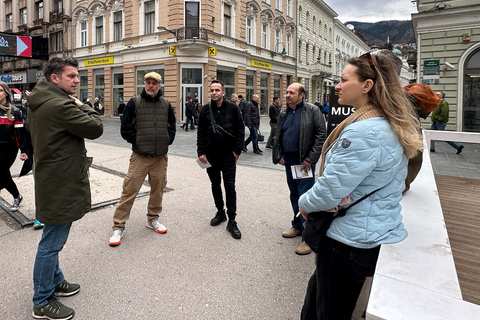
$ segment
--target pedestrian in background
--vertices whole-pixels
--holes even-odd
[[[254,94],[251,101],[244,107],[243,113],[243,117],[245,124],[251,133],[244,143],[244,147],[243,151],[247,153],[247,147],[250,142],[252,142],[253,148],[253,153],[260,155],[264,152],[259,148],[258,143],[258,131],[260,123],[260,119],[259,106],[260,97],[256,94]]]
[[[302,235],[305,221],[302,216],[298,216],[298,198],[313,186],[315,181],[315,166],[320,156],[323,144],[327,136],[325,121],[318,107],[305,101],[304,102],[305,92],[304,86],[299,83],[293,83],[286,89],[286,96],[287,108],[281,111],[278,118],[277,128],[273,146],[272,157],[273,163],[285,166],[286,177],[290,193],[290,200],[293,211],[293,217],[290,228],[282,233],[282,236],[286,238],[293,238]],[[301,171],[311,171],[311,177],[303,178],[299,179],[293,176],[292,169],[299,166]],[[302,240],[295,252],[300,255],[310,254],[311,249],[305,242],[302,236]]]
[[[10,169],[16,159],[20,147],[22,149],[20,159],[25,160],[27,159],[26,151],[22,145],[20,145],[20,141],[23,141],[22,136],[22,129],[24,125],[22,117],[22,111],[13,105],[12,100],[12,93],[8,85],[4,82],[0,82],[0,190],[5,188],[13,197],[13,203],[10,209],[14,212],[18,210],[23,198],[11,176]]]
[[[185,103],[186,109],[185,116],[186,114],[185,131],[189,132],[188,131],[188,127],[190,123],[190,129],[193,130],[195,129],[194,122],[195,106],[191,97],[189,96],[187,96],[186,101],[187,99],[186,105]]]
[[[145,87],[139,96],[133,96],[126,105],[121,126],[121,135],[128,142],[132,144],[132,153],[129,164],[128,172],[124,180],[121,197],[115,211],[113,218],[113,232],[109,242],[109,246],[117,246],[121,244],[124,233],[125,225],[130,216],[131,208],[147,174],[149,178],[150,192],[148,206],[146,227],[160,234],[167,233],[167,228],[158,219],[162,209],[163,192],[167,183],[168,148],[174,141],[176,130],[176,121],[173,108],[168,100],[163,97],[160,89],[162,78],[157,72],[149,72],[144,77]]]
[[[217,80],[211,81],[210,90],[211,102],[202,108],[199,118],[199,122],[197,136],[197,152],[199,160],[204,164],[208,163],[212,166],[206,169],[210,180],[212,193],[217,211],[214,217],[210,222],[210,226],[217,226],[228,219],[226,230],[231,233],[232,237],[236,239],[241,239],[241,233],[236,222],[237,200],[237,196],[235,188],[236,172],[236,164],[243,148],[243,142],[245,131],[240,111],[238,106],[224,99],[225,90],[222,82]],[[227,213],[225,213],[224,203],[221,185],[222,175],[226,197],[226,203]]]
[[[281,105],[281,101],[279,97],[275,96],[274,98],[273,96],[273,101],[269,108],[269,112],[270,124],[271,129],[269,137],[267,141],[266,148],[272,149],[274,139],[276,131],[277,123],[277,119],[280,112]]]
[[[436,93],[436,94],[440,100],[440,103],[436,109],[432,112],[431,117],[432,123],[431,130],[437,130],[444,131],[446,127],[447,123],[449,119],[449,106],[445,99],[445,93],[442,91],[436,92]],[[446,141],[448,144],[457,150],[456,155],[460,154],[465,147],[457,142],[450,141]],[[435,152],[435,141],[431,139],[430,152]]]
[[[33,300],[34,306],[32,316],[37,319],[72,319],[75,310],[62,304],[56,297],[61,296],[71,296],[79,292],[80,285],[67,282],[59,265],[59,254],[66,242],[73,222],[83,217],[91,209],[91,194],[88,173],[93,158],[87,158],[84,139],[96,139],[103,134],[103,126],[99,114],[86,104],[71,96],[77,92],[79,81],[77,60],[72,58],[52,58],[46,65],[43,73],[45,78],[38,82],[29,97],[29,105],[28,122],[35,154],[34,163],[35,196],[36,216],[39,221],[45,224],[36,255],[33,276],[34,291]]]
[[[403,91],[392,61],[387,56],[366,54],[360,57],[351,58],[343,71],[340,82],[335,88],[339,96],[339,104],[352,106],[357,110],[336,127],[328,137],[322,149],[319,176],[314,186],[300,197],[298,202],[300,211],[305,219],[316,219],[307,215],[312,212],[327,211],[337,207],[347,197],[354,201],[367,197],[348,209],[346,215],[335,218],[318,248],[315,271],[310,279],[300,319],[350,319],[366,277],[373,276],[381,245],[399,242],[406,238],[407,232],[402,222],[400,202],[407,172],[408,158],[414,157],[423,144],[418,129],[418,121]]]

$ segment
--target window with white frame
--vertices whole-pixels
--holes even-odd
[[[281,11],[282,11],[282,0],[276,0],[276,7],[275,5],[276,10]]]
[[[150,34],[154,33],[156,28],[155,25],[155,1],[149,1],[144,3],[144,7],[145,11],[144,15],[145,17],[144,22],[145,20],[145,25],[144,29],[145,33],[143,34]]]
[[[40,1],[35,3],[36,13],[36,19],[43,19],[44,15],[43,5],[43,1]]]
[[[274,50],[276,51],[279,50],[279,51],[283,49],[284,48],[277,47],[278,44],[282,42],[282,35],[281,30],[276,29],[275,32],[275,46]]]
[[[13,27],[13,15],[11,14],[7,14],[6,17],[6,28],[7,30],[11,30]]]
[[[103,16],[101,16],[95,18],[95,34],[96,44],[98,45],[103,43]]]
[[[309,64],[310,57],[309,54],[309,44],[306,44],[305,60],[306,63]]]
[[[299,6],[298,11],[298,17],[299,25],[302,26],[303,26],[302,19],[302,13],[303,11],[302,6]]]
[[[287,33],[286,40],[286,47],[287,55],[291,56],[292,54],[291,48],[292,42],[292,36],[288,34]]]
[[[114,36],[114,41],[118,41],[122,40],[123,23],[122,22],[122,11],[117,11],[119,12],[114,12],[113,16]]]
[[[87,22],[86,20],[80,22],[80,47],[84,47],[88,45],[87,42]]]
[[[293,0],[287,0],[287,15],[288,17],[292,17],[292,4]]]
[[[20,11],[20,25],[28,24],[27,23],[27,8],[25,7],[26,8],[21,8]]]
[[[262,33],[261,44],[262,48],[268,49],[268,43],[269,25],[265,23],[263,24],[262,25]]]
[[[248,44],[252,44],[253,42],[253,18],[249,17],[247,17],[246,22],[246,41]]]
[[[223,10],[224,25],[223,34],[227,36],[231,36],[232,24],[232,7],[230,4],[224,3]]]

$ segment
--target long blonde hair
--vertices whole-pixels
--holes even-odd
[[[419,133],[419,121],[403,91],[396,71],[391,59],[382,55],[371,55],[368,53],[366,55],[349,59],[348,63],[357,67],[357,75],[361,81],[365,81],[369,79],[373,80],[374,84],[372,88],[368,93],[369,97],[369,104],[383,113],[385,118],[389,123],[391,128],[397,135],[407,157],[410,158],[414,157],[423,147],[422,137]]]
[[[7,115],[7,118],[12,121],[13,121],[13,118],[11,113],[12,99],[12,95],[11,90],[7,83],[0,81],[0,86],[2,87],[6,94],[6,101],[5,106],[1,104],[0,103],[0,108],[6,111]]]

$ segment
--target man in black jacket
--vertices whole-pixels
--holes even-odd
[[[275,136],[277,124],[277,119],[280,112],[281,102],[280,98],[276,95],[273,99],[272,105],[269,108],[269,114],[271,131],[268,139],[267,142],[266,148],[272,149],[273,145],[273,141]]]
[[[292,227],[283,233],[282,236],[288,238],[293,238],[302,234],[303,226],[305,221],[301,215],[297,217],[298,209],[298,198],[315,184],[315,165],[320,157],[323,144],[327,136],[325,121],[318,107],[310,103],[304,102],[305,90],[303,86],[299,83],[293,83],[287,88],[286,95],[287,108],[281,112],[278,118],[277,128],[273,146],[272,159],[274,164],[279,163],[285,167],[290,194],[290,199],[293,211],[294,217],[292,221]],[[311,170],[313,176],[309,178],[295,179],[292,174],[292,166],[298,166],[302,170]],[[303,240],[295,252],[300,255],[310,253],[311,249]]]
[[[200,112],[197,135],[197,152],[199,160],[203,163],[210,163],[211,167],[207,168],[207,172],[210,179],[212,192],[217,212],[215,216],[210,222],[211,226],[216,226],[225,221],[228,214],[229,219],[226,230],[231,233],[232,237],[236,239],[240,239],[241,235],[235,219],[236,215],[236,193],[235,186],[236,164],[243,148],[243,141],[245,132],[241,114],[238,106],[224,99],[225,92],[223,83],[217,80],[213,80],[210,86],[210,90],[211,102],[202,108]],[[226,196],[226,203],[227,213],[225,214],[221,183],[222,175]],[[222,128],[217,128],[214,133],[212,120]]]
[[[258,139],[257,132],[259,128],[260,121],[259,106],[258,104],[260,100],[259,96],[255,94],[252,97],[252,99],[244,109],[243,113],[243,117],[245,124],[248,128],[250,132],[250,136],[245,140],[244,147],[243,151],[247,152],[247,146],[251,141],[253,146],[253,151],[255,154],[262,155],[263,151],[258,147]]]
[[[188,131],[188,126],[190,123],[190,129],[193,130],[195,129],[193,119],[193,117],[195,113],[195,106],[190,96],[187,97],[186,108],[186,112],[185,114],[186,116],[185,131]]]
[[[157,72],[149,72],[144,76],[145,88],[140,95],[130,99],[125,108],[123,119],[121,125],[121,135],[128,142],[132,144],[132,151],[128,172],[124,180],[122,194],[114,214],[113,234],[110,238],[109,246],[118,246],[123,236],[126,222],[129,218],[134,201],[147,175],[149,176],[150,189],[150,196],[148,206],[146,227],[158,233],[167,233],[167,228],[157,220],[162,210],[163,191],[166,185],[167,168],[168,160],[167,154],[169,145],[173,143],[176,131],[176,121],[173,109],[169,101],[164,98],[160,89],[162,78]]]

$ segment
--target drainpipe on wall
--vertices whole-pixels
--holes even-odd
[[[295,71],[295,81],[298,82],[298,77],[297,73],[298,65],[298,28],[299,21],[298,20],[298,0],[295,1],[296,5],[296,40],[295,38],[296,46],[296,54]]]

